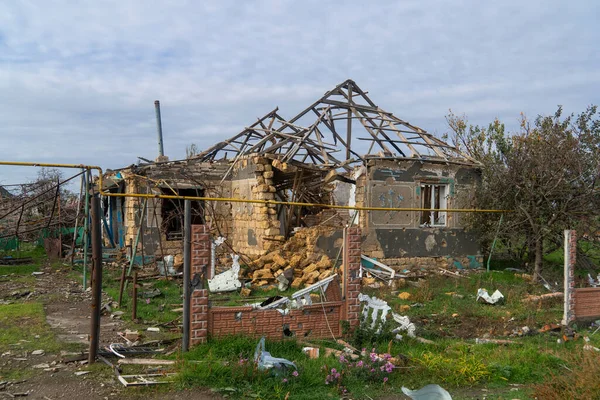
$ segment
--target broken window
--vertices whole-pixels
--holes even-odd
[[[421,208],[432,211],[422,211],[420,223],[422,225],[435,226],[446,226],[446,212],[442,211],[435,211],[440,210],[447,209],[447,203],[448,189],[447,185],[437,184],[421,184],[421,197],[422,199]]]
[[[161,210],[162,224],[162,228],[166,236],[166,240],[171,241],[183,240],[184,212],[184,204],[185,200],[181,199],[162,199]],[[203,202],[191,200],[191,220],[192,225],[197,224],[204,224],[204,209]],[[176,191],[179,196],[187,196],[202,197],[204,191],[197,189],[180,189]],[[174,195],[171,189],[162,189],[163,194]]]

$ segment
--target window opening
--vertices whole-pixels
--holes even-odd
[[[447,212],[434,210],[440,210],[447,209],[447,205],[448,189],[447,185],[431,184],[421,184],[422,209],[428,209],[421,213],[421,217],[420,224],[423,226],[446,226],[447,217],[446,219]]]
[[[184,210],[184,204],[185,200],[181,199],[162,199],[161,210],[162,224],[162,228],[165,233],[167,241],[174,241],[183,240]],[[191,203],[192,224],[204,224],[204,202],[192,200]],[[175,191],[177,191],[178,195],[185,196],[203,197],[204,193],[201,189],[180,189]],[[163,194],[168,194],[172,195],[174,193],[169,189],[162,189]]]

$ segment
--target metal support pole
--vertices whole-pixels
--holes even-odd
[[[132,301],[132,321],[136,321],[137,317],[137,299],[138,295],[137,290],[138,289],[137,284],[137,278],[138,274],[137,271],[134,271],[133,278],[133,282],[132,286],[133,286],[132,290],[133,294]]]
[[[90,342],[88,363],[91,364],[95,362],[96,357],[99,345],[100,323],[101,296],[102,280],[102,253],[101,230],[100,207],[100,200],[98,196],[94,196],[92,199],[92,246],[93,272],[93,282],[92,293]]]
[[[157,100],[153,103],[155,104],[155,108],[157,127],[158,140],[159,156],[164,156],[163,139],[162,128],[161,115],[160,108],[160,104],[159,100]]]
[[[87,289],[87,266],[89,243],[89,217],[90,213],[89,206],[90,199],[89,194],[89,176],[90,172],[88,168],[84,174],[85,178],[85,191],[84,226],[84,241],[83,245],[84,249],[83,264],[83,290]]]
[[[191,276],[191,200],[185,200],[184,205],[184,260],[183,283],[183,289],[184,293],[183,300],[183,327],[182,348],[182,352],[187,352],[189,347],[190,320],[191,284],[190,286]]]
[[[501,225],[503,221],[503,215],[502,213],[498,224],[498,226],[497,231],[495,236],[491,247],[489,256],[487,262],[487,272],[490,272],[490,265],[493,251],[494,251],[497,240],[497,238],[499,234]]]

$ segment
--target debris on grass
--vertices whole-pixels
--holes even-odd
[[[273,369],[278,372],[284,372],[288,369],[292,368],[297,371],[297,368],[295,364],[287,359],[281,358],[272,357],[270,353],[265,350],[265,337],[262,337],[259,341],[255,350],[254,360],[259,370],[266,370]]]
[[[411,294],[407,292],[403,292],[399,294],[398,297],[399,298],[402,300],[409,300],[411,298]]]
[[[487,344],[508,345],[519,345],[523,343],[516,342],[511,340],[497,339],[480,338],[476,338],[475,341],[476,344]]]
[[[436,384],[429,384],[420,389],[416,390],[411,390],[405,387],[402,387],[402,392],[407,396],[414,400],[452,400],[451,395],[445,389],[440,386]]]
[[[499,304],[504,301],[504,296],[498,289],[490,296],[487,290],[483,288],[479,288],[477,292],[477,296],[476,301],[493,305]]]
[[[540,302],[552,299],[562,298],[564,296],[562,292],[557,292],[555,293],[550,293],[537,296],[531,295],[525,297],[522,301],[526,303],[536,302]]]

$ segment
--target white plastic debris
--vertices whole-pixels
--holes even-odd
[[[415,330],[416,332],[416,326],[410,320],[407,316],[402,316],[392,311],[392,316],[395,322],[400,324],[398,328],[394,329],[394,333],[401,331],[406,331],[409,337],[416,338]]]
[[[209,279],[208,282],[209,290],[212,292],[225,292],[234,291],[238,289],[242,286],[238,276],[240,268],[239,259],[239,255],[231,254],[233,262],[232,268],[220,274],[216,275],[213,279]]]
[[[498,290],[497,290],[490,296],[486,289],[480,288],[477,293],[477,297],[476,301],[479,302],[483,302],[494,305],[500,303],[504,301],[504,297],[502,293]]]
[[[448,392],[440,386],[436,384],[429,384],[420,389],[416,390],[411,390],[405,387],[402,387],[402,392],[409,397],[414,400],[452,400],[452,398]]]
[[[364,322],[371,321],[370,329],[375,329],[377,322],[381,322],[377,329],[378,334],[381,331],[382,325],[386,322],[388,313],[391,311],[391,307],[383,300],[363,294],[358,294],[359,301],[365,303],[362,313],[362,318]],[[392,311],[391,314],[394,321],[400,325],[391,332],[396,333],[403,331],[406,331],[409,337],[416,337],[415,333],[416,327],[407,316],[402,316]],[[402,340],[402,336],[397,334],[396,340]]]
[[[286,359],[280,358],[272,357],[270,353],[265,350],[265,339],[266,338],[262,337],[257,345],[254,356],[254,360],[257,365],[259,370],[265,370],[274,368],[278,370],[285,370],[289,368],[297,369],[296,365],[292,362]]]

